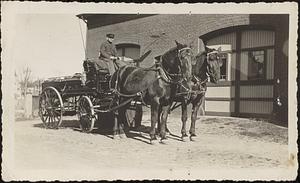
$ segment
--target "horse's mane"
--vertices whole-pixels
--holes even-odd
[[[176,64],[178,60],[178,56],[176,52],[179,48],[180,49],[187,47],[187,45],[183,44],[179,44],[179,47],[178,45],[174,47],[171,48],[163,54],[158,56],[154,57],[156,61],[160,62],[161,59],[163,61],[160,63],[166,67],[173,68],[175,66],[177,69],[177,65],[176,67],[174,64],[171,64],[175,62],[172,62],[175,61]],[[170,57],[174,60],[173,61],[169,62],[170,61],[168,61]]]
[[[182,45],[178,48],[177,46],[171,48],[163,54],[159,56],[156,57],[159,58],[163,56],[167,56],[171,54],[172,54],[179,49],[181,49],[186,47],[188,46],[184,44],[180,44]]]

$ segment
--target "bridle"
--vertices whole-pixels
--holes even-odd
[[[186,81],[187,83],[188,79],[184,77],[183,78],[182,67],[182,61],[181,57],[182,51],[187,50],[191,50],[191,48],[189,47],[184,47],[186,48],[179,49],[177,53],[177,57],[178,57],[180,63],[178,66],[178,73],[169,73],[161,64],[163,60],[163,57],[164,55],[160,57],[160,63],[158,67],[160,67],[162,72],[159,72],[159,74],[158,78],[163,80],[165,83],[170,84],[177,85],[181,87],[186,91],[179,94],[184,94],[188,96],[185,98],[189,99],[193,91],[189,88],[183,85],[185,84],[182,84]],[[172,79],[175,77],[179,78],[181,79],[176,80]]]
[[[195,81],[196,79],[196,85],[200,87],[204,84],[208,82],[208,78],[212,75],[213,75],[213,73],[209,67],[209,63],[208,63],[210,59],[210,55],[217,53],[219,53],[219,52],[215,50],[206,54],[206,60],[203,62],[206,62],[207,66],[206,67],[205,75],[208,76],[204,79],[202,79],[197,76],[193,74],[192,76]],[[193,91],[190,93],[195,93],[199,94],[204,92],[206,91],[201,91],[197,92]]]
[[[181,55],[182,51],[187,50],[191,50],[191,48],[189,47],[184,47],[186,48],[179,49],[177,53],[177,57],[178,57],[180,64],[179,62],[178,69],[178,73],[169,73],[161,64],[163,60],[164,55],[163,54],[160,58],[160,62],[159,66],[163,71],[164,73],[162,74],[166,76],[165,79],[168,83],[177,84],[183,83],[182,82],[187,80],[187,79],[183,77],[182,68],[182,62]],[[181,79],[175,80],[174,77],[179,78]]]

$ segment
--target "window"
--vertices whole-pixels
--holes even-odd
[[[138,59],[140,56],[140,46],[135,44],[125,43],[120,44],[116,45],[117,50],[118,54],[118,56],[122,57],[125,58],[123,57],[134,59]]]
[[[212,48],[210,49],[215,49],[217,50],[221,48],[221,52],[219,53],[220,61],[220,81],[230,81],[231,79],[231,73],[232,53],[232,45],[230,44],[223,44],[213,45],[209,42],[207,47]]]
[[[251,80],[257,79],[261,79],[265,78],[265,52],[264,50],[261,50],[257,51],[249,51],[248,54],[248,79]]]

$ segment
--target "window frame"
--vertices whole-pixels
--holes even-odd
[[[264,51],[264,68],[263,73],[264,71],[264,76],[263,78],[249,79],[249,76],[247,76],[247,80],[244,81],[264,81],[268,80],[267,77],[268,66],[267,61],[268,57],[267,53],[268,55],[268,50],[270,49],[274,49],[275,51],[275,45],[270,45],[268,46],[264,46],[249,48],[245,48],[241,49],[240,53],[244,52],[257,51]],[[249,64],[248,65],[249,67]]]
[[[244,51],[246,51],[258,49],[266,49],[264,50],[272,49],[276,50],[276,30],[273,26],[269,25],[255,24],[257,25],[239,25],[227,27],[215,30],[199,36],[199,39],[201,39],[205,45],[210,40],[216,37],[221,36],[232,33],[236,33],[236,48],[231,50],[231,53],[235,53],[236,55],[236,69],[240,69],[240,54]],[[250,30],[261,31],[271,31],[275,33],[274,35],[274,39],[275,39],[274,45],[262,46],[253,47],[249,48],[241,48],[241,36],[242,32],[247,31],[252,31]],[[267,82],[273,79],[267,79],[267,74],[268,70],[267,69],[268,65],[267,62],[267,58],[263,58],[265,59],[265,77],[260,79],[252,80],[241,80],[238,72],[235,72],[235,77],[233,81],[231,77],[230,76],[230,80],[226,80],[228,81],[245,82]],[[219,83],[219,85],[226,81],[221,80]],[[267,52],[266,50],[265,57],[267,57]],[[276,62],[276,58],[274,58],[274,63]],[[274,66],[273,70],[276,67]],[[274,74],[274,76],[273,80],[275,76]]]
[[[125,56],[125,52],[126,48],[135,48],[139,49],[139,55],[140,57],[141,46],[137,44],[133,43],[120,43],[115,45],[117,50],[120,49],[121,49],[122,55],[118,55],[122,57]]]
[[[248,54],[248,72],[247,79],[248,81],[261,80],[266,80],[267,78],[267,72],[266,74],[267,70],[267,50],[266,48],[260,49],[262,48],[256,49],[258,48],[252,48],[247,50]],[[263,60],[264,58],[263,63],[263,77],[259,78],[250,78],[249,75],[249,67],[250,63],[249,58],[249,52],[254,52],[257,51],[263,51],[264,56]]]

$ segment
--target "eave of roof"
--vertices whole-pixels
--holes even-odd
[[[80,14],[76,15],[77,17],[81,19],[87,23],[89,28],[97,27],[100,26],[113,24],[117,23],[124,22],[131,20],[142,18],[155,15],[157,14],[98,14],[94,13],[96,14]]]

